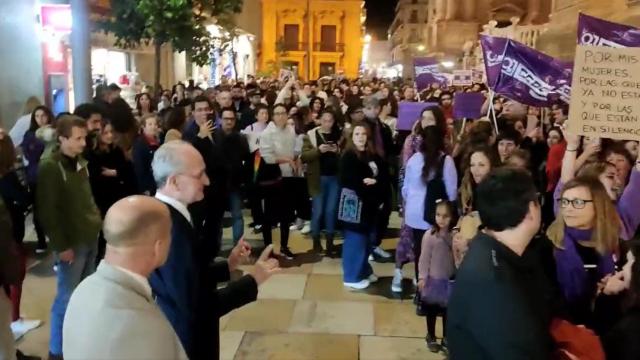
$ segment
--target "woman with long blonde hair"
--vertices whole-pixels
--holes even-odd
[[[615,206],[605,188],[599,179],[593,176],[579,176],[565,184],[558,202],[560,207],[560,215],[546,232],[555,247],[556,269],[560,289],[568,305],[567,308],[572,321],[577,324],[590,324],[591,305],[596,293],[598,282],[605,276],[615,271],[615,259],[619,251],[619,235],[622,224]]]

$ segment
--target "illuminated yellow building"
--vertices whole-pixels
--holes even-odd
[[[365,18],[364,1],[358,0],[262,0],[262,40],[260,62],[260,69],[265,70],[272,68],[287,68],[296,71],[300,78],[311,79],[342,72],[348,77],[357,77],[361,60]]]

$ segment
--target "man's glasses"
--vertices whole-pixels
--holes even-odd
[[[587,203],[592,203],[593,201],[594,200],[590,200],[578,199],[579,198],[574,199],[560,198],[558,202],[561,208],[566,208],[570,205],[575,209],[584,209]]]

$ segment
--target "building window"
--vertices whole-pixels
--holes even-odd
[[[299,39],[299,24],[284,24],[284,50],[291,51],[300,50]]]
[[[336,25],[321,25],[321,34],[320,51],[324,51],[335,52],[336,50],[337,37],[336,30]]]
[[[410,23],[417,23],[418,21],[418,14],[417,10],[414,10],[411,12]]]

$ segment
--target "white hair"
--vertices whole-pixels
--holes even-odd
[[[153,176],[157,186],[159,189],[165,186],[167,181],[170,176],[185,170],[184,167],[185,162],[184,155],[184,150],[188,147],[194,148],[190,143],[180,140],[176,140],[174,141],[170,141],[164,144],[157,149],[153,157],[152,166]]]

